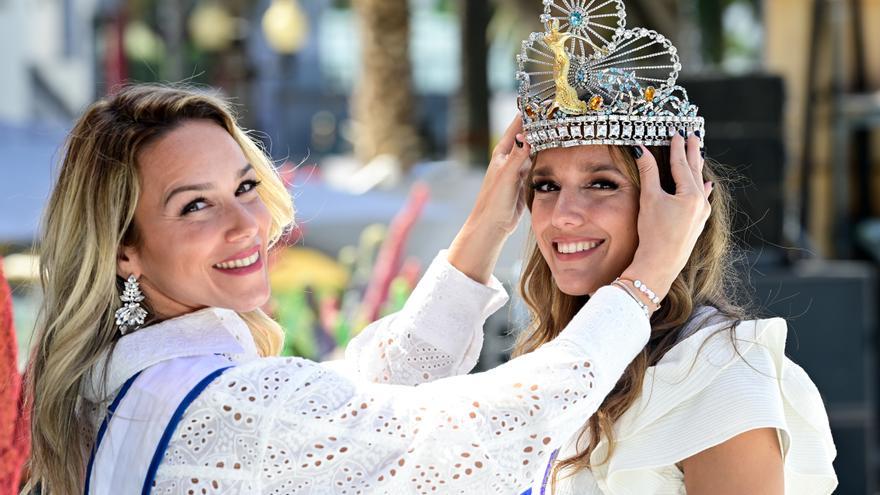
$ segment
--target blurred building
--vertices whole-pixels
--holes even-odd
[[[4,68],[4,77],[0,79],[0,121],[15,124],[46,120],[66,123],[95,97],[96,61],[97,48],[93,25],[98,8],[98,0],[55,0],[36,2],[25,0],[8,0],[0,4],[0,63]]]

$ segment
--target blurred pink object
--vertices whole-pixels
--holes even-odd
[[[414,288],[420,279],[422,271],[422,263],[418,258],[410,257],[404,262],[399,274],[406,282],[410,290]]]
[[[299,184],[320,182],[323,181],[321,170],[316,164],[309,164],[297,165],[287,160],[279,169],[279,173],[284,181],[286,186],[290,187],[295,183]]]
[[[17,355],[17,341],[13,321],[13,311],[11,291],[3,273],[2,258],[0,258],[0,495],[18,494],[23,467],[29,452],[29,415],[23,408],[22,377],[18,370]]]
[[[380,309],[387,299],[390,285],[400,269],[402,255],[406,242],[413,227],[421,215],[430,195],[429,187],[423,182],[416,182],[412,187],[406,203],[392,221],[385,241],[382,246],[377,258],[363,301],[361,314],[365,322],[372,322],[378,317]]]
[[[127,61],[124,49],[124,44],[126,20],[127,16],[124,8],[120,8],[111,19],[109,27],[105,31],[104,40],[105,46],[103,63],[104,73],[104,84],[108,93],[114,92],[128,81],[128,72]]]

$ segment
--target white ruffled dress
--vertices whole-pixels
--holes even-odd
[[[607,452],[608,444],[602,440],[590,460],[599,467],[569,476],[561,475],[555,491],[556,495],[607,495],[686,494],[683,473],[676,465],[680,461],[747,431],[759,428],[776,428],[784,458],[785,493],[793,495],[831,494],[838,483],[831,464],[836,454],[823,401],[818,390],[804,371],[784,355],[787,327],[784,319],[775,318],[741,322],[732,334],[723,323],[699,329],[674,347],[655,366],[648,368],[641,396],[615,424],[616,445],[609,462],[597,465]],[[558,455],[562,459],[573,456],[578,450],[573,436]]]

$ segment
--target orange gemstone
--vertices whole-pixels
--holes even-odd
[[[601,96],[597,95],[594,95],[589,101],[589,106],[592,110],[597,111],[601,109],[603,104],[603,100]]]
[[[655,88],[652,86],[648,86],[645,91],[644,96],[646,101],[648,102],[652,102],[655,96],[655,92],[656,92]]]

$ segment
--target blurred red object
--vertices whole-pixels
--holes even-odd
[[[126,20],[127,16],[124,8],[120,8],[109,20],[109,25],[105,32],[104,40],[105,46],[103,63],[104,73],[104,81],[105,87],[108,93],[112,93],[120,89],[128,80],[128,69],[124,46]]]
[[[296,184],[312,183],[323,182],[323,177],[320,168],[315,164],[307,164],[297,165],[289,161],[285,161],[279,168],[279,173],[286,186],[290,187]]]
[[[2,258],[0,258],[0,495],[18,494],[23,467],[29,453],[29,415],[23,408],[22,377],[18,370],[17,355],[17,341],[13,321],[13,311],[11,290],[3,272]]]
[[[430,195],[430,188],[424,182],[416,182],[412,186],[406,203],[391,222],[388,235],[379,252],[362,304],[362,315],[365,322],[372,322],[376,320],[382,305],[386,302],[392,280],[398,275],[405,245],[411,231],[421,215]]]

